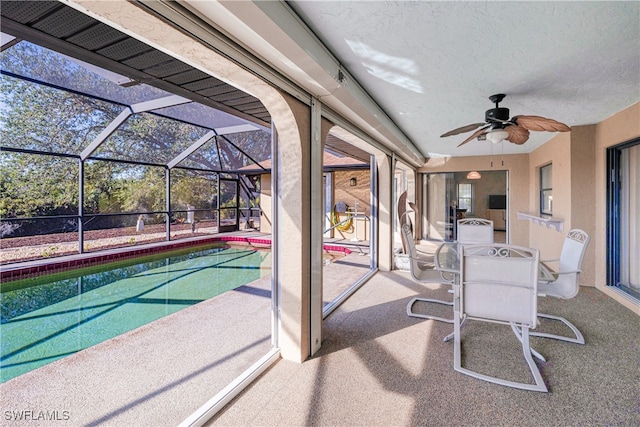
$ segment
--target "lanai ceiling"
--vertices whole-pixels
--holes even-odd
[[[511,109],[511,115],[537,115],[552,118],[571,126],[595,124],[640,101],[640,2],[570,2],[424,1],[288,1],[289,11],[274,2],[225,2],[222,7],[205,2],[186,0],[193,10],[231,33],[244,44],[265,57],[285,74],[307,75],[310,88],[321,84],[319,66],[336,79],[341,79],[337,69],[310,61],[314,49],[290,22],[292,12],[304,22],[339,62],[345,87],[360,85],[425,156],[489,155],[490,141],[473,141],[460,148],[455,147],[469,134],[440,138],[441,134],[467,124],[483,122],[485,111],[494,106],[487,97],[500,92],[508,95],[499,106]],[[532,132],[529,141],[520,146],[505,142],[493,152],[515,153],[529,152],[553,137],[554,133]],[[286,31],[279,33],[270,29],[268,19]],[[223,12],[231,14],[235,19],[221,19]],[[331,93],[331,86],[323,85]]]
[[[3,45],[3,50],[13,43],[26,40],[127,77],[129,81],[120,84],[124,86],[146,83],[204,104],[268,128],[270,121],[270,116],[259,100],[164,53],[60,2],[54,0],[44,1],[1,1],[2,26],[2,32],[16,38]]]

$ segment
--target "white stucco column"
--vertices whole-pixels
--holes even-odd
[[[378,166],[378,198],[379,244],[379,253],[378,266],[381,271],[391,271],[393,264],[393,200],[392,202],[393,176],[392,160],[389,156],[382,154],[376,154],[375,158]]]
[[[293,115],[296,127],[288,123],[285,128],[275,123],[278,133],[277,149],[272,155],[278,157],[272,174],[277,183],[276,196],[277,216],[277,227],[272,235],[272,243],[278,255],[278,273],[276,278],[279,290],[279,315],[280,319],[279,340],[282,357],[288,360],[302,362],[311,355],[311,325],[312,311],[317,324],[319,316],[321,322],[322,311],[311,307],[312,273],[316,284],[322,282],[321,268],[321,251],[312,251],[312,239],[317,246],[317,239],[313,239],[312,211],[322,212],[322,199],[316,202],[319,206],[314,207],[312,203],[312,178],[319,170],[321,180],[322,167],[321,158],[315,151],[321,150],[320,135],[317,135],[316,143],[312,144],[311,107],[289,96],[283,95],[288,108]],[[317,231],[321,245],[322,231],[321,226]],[[318,346],[320,342],[319,331],[315,330],[318,340]],[[321,163],[312,168],[312,161]],[[316,259],[318,252],[320,259]]]

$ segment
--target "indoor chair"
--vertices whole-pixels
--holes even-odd
[[[569,299],[575,297],[579,291],[579,277],[582,263],[590,237],[585,231],[578,229],[572,229],[568,233],[564,241],[559,259],[543,260],[540,264],[538,291],[539,296]],[[571,337],[539,332],[531,333],[532,336],[546,337],[569,342],[581,344],[585,343],[584,337],[575,325],[562,317],[539,313],[538,317],[560,321],[572,330],[575,336]],[[548,261],[557,263],[559,269],[555,270],[547,265]]]
[[[535,249],[503,244],[460,246],[460,278],[459,285],[454,285],[454,370],[481,380],[507,386],[527,390],[544,392],[548,391],[533,357],[529,342],[529,330],[535,328],[537,321],[537,296],[539,252]],[[521,343],[524,356],[536,384],[516,382],[476,372],[462,366],[461,335],[461,324],[466,320],[477,320],[500,323],[511,325]]]

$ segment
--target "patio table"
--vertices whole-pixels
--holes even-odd
[[[461,244],[457,242],[443,242],[437,249],[434,258],[434,263],[435,269],[439,271],[443,279],[449,283],[452,287],[454,307],[454,316],[460,316],[460,288],[459,284],[460,270],[460,248]],[[540,261],[538,269],[538,281],[548,281],[555,280],[555,273]],[[531,347],[531,353],[541,361],[547,360],[538,352]],[[455,331],[444,338],[445,342],[449,341],[455,337]],[[519,331],[512,326],[514,333],[520,338]],[[491,244],[482,244],[486,246],[491,246]]]
[[[459,274],[460,264],[459,257],[460,243],[456,242],[443,242],[436,250],[434,260],[435,269],[440,272],[444,280],[451,284],[456,284]],[[549,267],[540,261],[538,271],[538,282],[548,282],[556,280],[557,274]]]

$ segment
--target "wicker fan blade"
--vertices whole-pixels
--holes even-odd
[[[523,127],[516,125],[506,126],[505,129],[510,135],[505,139],[515,144],[520,145],[526,142],[529,138],[529,131]]]
[[[538,116],[516,116],[511,120],[518,125],[528,130],[537,131],[564,132],[572,130],[570,127],[562,123],[555,120],[542,117]]]
[[[478,130],[471,135],[461,143],[457,146],[459,147],[474,139],[483,134],[485,134],[490,127],[491,126],[486,126]]]
[[[486,123],[474,123],[476,124],[472,124],[461,127],[450,131],[442,135],[441,136],[441,137],[445,137],[467,132],[477,129],[479,127],[484,125]]]

